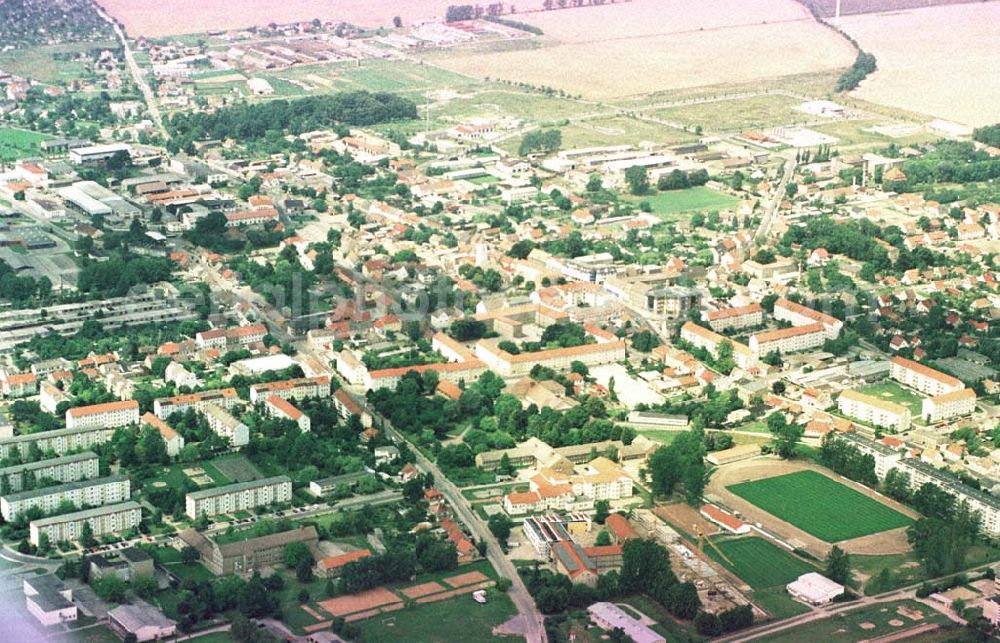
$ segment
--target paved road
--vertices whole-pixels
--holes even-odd
[[[790,159],[786,159],[784,170],[782,177],[774,191],[771,201],[767,204],[765,212],[757,229],[754,234],[753,243],[759,245],[764,242],[769,234],[775,219],[778,215],[780,205],[785,196],[784,192],[786,186],[793,176],[796,165],[794,161]]]
[[[164,140],[169,140],[170,136],[163,124],[162,116],[152,90],[145,78],[143,71],[136,61],[126,36],[120,25],[108,14],[98,6],[97,13],[105,20],[111,24],[123,48],[127,65],[135,83],[143,95],[151,118],[154,124],[160,132]]]
[[[434,476],[435,486],[446,498],[458,517],[470,530],[475,538],[488,544],[486,556],[499,574],[508,578],[513,582],[509,594],[525,626],[524,636],[529,643],[540,643],[547,640],[543,623],[543,618],[512,562],[503,552],[499,543],[487,526],[475,513],[460,491],[440,470],[436,465],[427,458],[383,417],[373,410],[369,410],[391,438],[407,444],[415,455],[419,466]]]

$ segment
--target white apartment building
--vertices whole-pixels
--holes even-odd
[[[47,534],[49,542],[54,543],[64,540],[75,541],[79,539],[84,522],[88,522],[95,537],[122,532],[139,526],[143,514],[140,505],[134,501],[127,501],[121,503],[103,506],[53,517],[36,520],[29,523],[29,541],[37,547],[41,533]]]
[[[66,411],[65,420],[67,429],[90,429],[119,427],[138,424],[140,419],[139,412],[139,403],[134,399],[87,406],[71,408]]]
[[[210,403],[225,409],[231,409],[240,401],[235,388],[226,388],[164,398],[154,399],[154,414],[161,419],[166,419],[175,412],[184,412],[190,408],[203,413]]]
[[[981,527],[983,531],[993,537],[1000,535],[1000,499],[968,486],[927,464],[917,459],[908,458],[901,461],[897,469],[908,474],[910,478],[910,486],[911,490],[919,489],[924,483],[932,483],[952,495],[959,502],[966,502],[972,511],[979,512],[981,520]]]
[[[262,402],[273,395],[286,400],[301,399],[308,397],[330,397],[330,379],[327,375],[310,378],[301,378],[267,383],[255,384],[250,387],[250,398],[252,403]]]
[[[36,507],[48,514],[55,510],[65,501],[70,502],[78,508],[97,506],[122,502],[130,498],[130,480],[120,473],[102,478],[80,480],[55,486],[18,492],[0,497],[0,513],[7,522],[15,521],[23,512]]]
[[[817,323],[822,325],[827,339],[834,340],[838,338],[844,323],[834,317],[807,307],[784,298],[780,298],[775,303],[773,315],[776,320],[789,322],[794,326],[806,326]]]
[[[99,459],[97,455],[89,451],[66,456],[24,464],[16,465],[0,469],[0,482],[11,493],[21,492],[25,487],[25,479],[29,477],[35,480],[48,479],[65,483],[98,477],[99,473]]]
[[[37,433],[20,435],[0,441],[0,459],[10,457],[16,450],[23,459],[28,455],[30,445],[35,443],[42,452],[52,451],[59,455],[63,455],[70,451],[88,449],[111,440],[115,431],[114,427],[92,429],[88,428],[76,429],[61,429]]]
[[[897,356],[891,359],[890,375],[892,379],[932,397],[940,396],[963,389],[965,385],[958,379],[915,361]]]
[[[361,361],[351,351],[344,349],[337,354],[336,367],[338,373],[340,373],[347,382],[352,385],[361,385],[364,381],[364,377],[368,370]]]
[[[292,497],[292,482],[288,476],[279,476],[270,478],[233,484],[186,494],[186,515],[195,520],[203,514],[209,517],[220,514],[252,509],[274,503],[289,502]]]
[[[879,480],[883,480],[888,472],[897,466],[902,459],[902,452],[879,442],[871,440],[852,432],[850,433],[835,433],[836,438],[849,443],[863,454],[872,456],[875,463],[875,473]]]
[[[238,448],[246,445],[249,441],[249,428],[223,408],[209,402],[205,407],[203,412],[210,428],[217,434],[229,442],[233,447]]]
[[[168,456],[172,457],[176,457],[185,445],[185,441],[183,436],[165,422],[151,413],[146,413],[141,418],[142,424],[149,426],[157,430],[164,441]]]
[[[851,390],[847,390],[840,394],[838,401],[838,410],[843,414],[874,426],[893,429],[900,432],[905,431],[910,427],[911,417],[910,410],[905,406]]]
[[[935,423],[955,417],[971,414],[975,409],[977,397],[975,391],[970,388],[964,388],[959,390],[925,399],[922,402],[921,414],[927,423]]]
[[[717,310],[709,311],[704,314],[704,318],[713,331],[720,332],[729,329],[739,329],[758,326],[763,323],[763,308],[757,303],[745,306],[728,308]]]
[[[823,324],[817,323],[812,323],[808,325],[796,326],[758,333],[751,336],[749,342],[749,349],[758,355],[765,355],[775,351],[782,353],[789,353],[822,347],[828,336]]]

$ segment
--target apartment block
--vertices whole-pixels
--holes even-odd
[[[18,492],[0,497],[0,513],[6,521],[11,522],[30,509],[37,507],[47,514],[52,512],[65,502],[70,502],[78,508],[97,506],[123,502],[130,498],[130,481],[126,476],[118,474],[102,478],[80,480],[60,485]]]
[[[243,510],[251,510],[257,507],[290,501],[292,497],[292,481],[286,475],[228,485],[220,487],[188,493],[186,497],[186,515],[195,520],[203,514],[209,517],[220,514]]]
[[[757,364],[757,357],[749,347],[713,331],[691,322],[686,322],[681,328],[680,338],[695,346],[703,349],[717,359],[720,345],[726,340],[732,345],[733,358],[738,368],[747,369]]]
[[[758,326],[763,323],[763,310],[760,304],[755,303],[745,306],[728,308],[706,312],[703,317],[713,331],[720,332],[731,329],[739,329]]]
[[[872,396],[863,394],[852,390],[842,392],[838,399],[838,410],[843,414],[874,426],[893,429],[900,432],[905,431],[910,427],[911,417],[910,411],[907,407]]]
[[[794,327],[807,326],[817,323],[822,325],[827,339],[834,340],[838,338],[843,326],[843,322],[834,317],[807,307],[784,298],[779,298],[775,303],[773,315],[776,320],[790,322]]]
[[[265,409],[270,416],[290,420],[296,423],[300,430],[308,433],[311,429],[311,420],[309,416],[304,413],[290,402],[278,396],[272,395],[265,400]]]
[[[210,403],[205,406],[204,413],[209,426],[214,432],[227,441],[234,447],[239,448],[249,443],[249,428],[222,407]]]
[[[927,395],[935,397],[958,391],[965,388],[964,384],[956,378],[936,370],[918,362],[897,356],[891,359],[890,376],[895,380]]]
[[[812,323],[807,325],[779,329],[755,334],[750,337],[749,348],[758,355],[765,355],[775,351],[782,353],[789,353],[813,349],[821,347],[828,338],[828,334],[822,323]]]
[[[953,496],[957,502],[966,502],[972,511],[979,512],[981,521],[981,528],[987,534],[993,537],[1000,535],[1000,499],[984,492],[965,485],[955,478],[915,458],[908,458],[901,461],[896,469],[909,475],[910,479],[910,490],[916,490],[926,483],[931,483]]]
[[[883,480],[888,472],[897,466],[902,459],[902,453],[880,442],[871,440],[855,433],[835,433],[836,439],[846,442],[865,455],[871,455],[875,463],[875,473],[879,480]]]
[[[95,537],[123,532],[139,526],[142,516],[141,506],[136,501],[127,501],[121,503],[103,506],[53,517],[36,520],[29,523],[29,541],[37,547],[41,533],[47,534],[49,542],[54,543],[64,540],[78,541],[85,522],[90,524],[92,532]]]
[[[168,456],[172,457],[176,457],[185,445],[185,440],[178,432],[161,419],[152,413],[147,412],[142,416],[141,421],[144,426],[149,426],[157,430],[164,441]]]
[[[262,341],[267,334],[267,327],[262,324],[251,324],[232,328],[219,328],[197,333],[195,339],[199,348],[214,348],[225,349],[229,347],[245,347]]]
[[[225,409],[231,409],[240,402],[237,392],[235,388],[224,388],[164,398],[154,399],[154,414],[161,419],[168,419],[171,414],[178,412],[183,413],[189,409],[193,409],[198,412],[204,413],[207,406],[213,404]]]
[[[301,399],[308,397],[330,397],[331,382],[329,376],[320,376],[311,378],[301,378],[267,383],[255,384],[250,387],[250,399],[252,403],[256,404],[272,396],[276,396],[286,400]]]
[[[35,481],[47,479],[65,483],[94,478],[99,475],[99,459],[97,455],[91,452],[80,452],[72,455],[7,467],[0,469],[0,486],[4,486],[11,493],[16,493],[24,490],[26,480],[30,479]]]
[[[964,388],[959,390],[925,399],[922,402],[921,414],[927,423],[936,423],[952,418],[971,414],[975,409],[977,397],[975,391],[970,388]]]
[[[88,449],[111,440],[115,430],[114,426],[94,429],[86,428],[70,428],[16,436],[0,441],[0,459],[10,457],[16,450],[23,459],[28,455],[30,445],[35,444],[43,452],[51,451],[59,455],[78,450]]]
[[[133,400],[121,401],[71,408],[66,411],[65,419],[67,428],[72,429],[90,429],[119,427],[138,424],[140,419],[138,402]]]
[[[558,370],[568,370],[574,361],[579,361],[589,366],[619,362],[626,358],[626,345],[624,341],[617,341],[589,344],[568,348],[561,348],[514,355],[499,348],[495,343],[488,341],[481,341],[476,344],[476,358],[503,377],[522,377],[529,374],[534,366],[539,365]]]

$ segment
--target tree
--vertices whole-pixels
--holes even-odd
[[[651,478],[651,487],[655,495],[665,497],[671,496],[679,485],[683,488],[686,501],[693,506],[699,506],[708,475],[704,462],[705,449],[704,444],[704,431],[695,428],[678,436],[671,444],[659,447],[649,459],[647,470]]]
[[[785,193],[788,198],[793,198],[797,195],[798,191],[798,185],[793,182],[789,182],[785,187]]]
[[[630,192],[634,195],[642,195],[647,193],[649,189],[649,180],[647,171],[644,167],[634,166],[627,169],[625,173],[625,180],[629,186]]]
[[[506,515],[497,513],[490,516],[488,520],[488,527],[501,544],[505,545],[509,539],[513,523]]]
[[[602,188],[602,182],[600,174],[596,173],[592,173],[589,177],[586,186],[586,191],[591,192],[599,192]]]
[[[101,600],[113,603],[123,603],[125,599],[126,584],[116,575],[109,575],[109,576],[93,581],[91,585],[94,591]]]
[[[400,16],[395,16],[393,19],[393,26],[398,29],[403,27],[403,22]]]
[[[237,605],[240,612],[248,618],[254,618],[268,616],[275,612],[278,606],[278,597],[267,592],[259,572],[254,572],[253,576],[241,589],[238,596]]]
[[[81,546],[85,549],[93,548],[97,543],[93,533],[93,529],[88,521],[84,521],[83,525],[81,529],[79,541]]]
[[[786,459],[794,457],[796,453],[797,446],[804,434],[804,427],[793,423],[789,423],[781,411],[772,414],[768,419],[768,427],[774,437],[773,444],[774,451],[781,457]]]
[[[610,504],[608,500],[602,500],[604,499],[595,501],[594,508],[595,506],[594,522],[600,525],[603,525],[610,514]]]
[[[148,599],[155,595],[158,590],[158,585],[154,576],[144,575],[132,578],[129,584],[131,589],[141,598]]]
[[[835,545],[831,550],[827,557],[825,575],[833,581],[845,586],[850,577],[850,562],[849,555],[837,546]]]
[[[605,530],[601,530],[598,534],[595,540],[595,546],[606,546],[612,544],[612,540],[610,534]]]
[[[199,561],[200,555],[197,549],[190,546],[186,546],[181,549],[181,558],[182,562],[188,564],[193,563]]]

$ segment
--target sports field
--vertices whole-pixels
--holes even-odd
[[[0,160],[8,161],[40,154],[39,144],[50,137],[43,134],[25,130],[10,128],[0,128]]]
[[[721,541],[717,545],[732,562],[728,567],[742,579],[755,589],[762,589],[777,586],[783,586],[805,573],[816,571],[814,567],[759,536]]]
[[[826,542],[834,543],[909,525],[912,519],[814,470],[793,473],[729,486],[728,490],[780,519],[789,523]]]
[[[738,199],[703,186],[680,190],[674,190],[654,193],[638,197],[628,197],[636,203],[647,202],[651,205],[653,213],[659,215],[665,219],[676,219],[680,215],[687,213],[717,211],[734,208],[738,203]]]
[[[753,589],[753,601],[777,618],[792,616],[808,610],[804,605],[795,601],[788,595],[785,586],[803,574],[818,570],[815,567],[785,551],[769,541],[759,537],[750,537],[720,541],[716,544],[730,562],[725,561],[709,546],[704,550],[714,559],[734,573]]]

